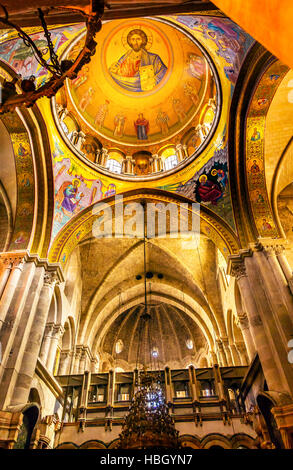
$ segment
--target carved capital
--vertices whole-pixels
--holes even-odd
[[[46,327],[45,328],[44,336],[48,337],[47,336],[51,337],[54,329],[54,324],[52,323],[47,323]]]
[[[239,325],[242,330],[250,328],[249,327],[249,322],[248,318],[246,314],[240,314],[242,315],[238,315],[237,319],[236,317],[236,323],[238,327]]]
[[[55,284],[58,282],[58,278],[56,273],[54,272],[50,272],[46,271],[44,275],[44,285],[54,288]]]
[[[241,261],[239,262],[233,262],[231,266],[230,273],[230,275],[236,278],[236,280],[238,280],[243,277],[247,276],[246,271],[245,265],[243,261],[241,263]]]
[[[22,270],[25,262],[26,254],[27,253],[15,254],[7,253],[3,253],[0,255],[0,259],[1,263],[4,267],[4,268],[8,268],[12,269],[13,268],[17,268]]]
[[[64,334],[65,330],[62,325],[56,325],[56,323],[53,327],[53,329],[52,333],[54,337],[59,338]]]

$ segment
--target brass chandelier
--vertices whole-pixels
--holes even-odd
[[[21,106],[30,107],[40,98],[44,96],[49,98],[53,97],[64,84],[65,80],[76,78],[78,73],[85,64],[89,63],[96,50],[96,43],[95,39],[96,33],[100,31],[102,26],[101,18],[104,12],[104,0],[90,0],[90,5],[85,11],[72,8],[66,9],[77,11],[85,17],[87,31],[84,46],[74,61],[65,59],[60,62],[54,48],[51,38],[51,34],[46,24],[44,12],[38,7],[38,14],[50,56],[49,62],[45,60],[42,52],[28,34],[16,24],[10,21],[8,12],[5,6],[1,5],[4,16],[0,16],[0,22],[9,28],[15,29],[19,36],[23,41],[26,46],[31,48],[34,55],[39,64],[52,75],[44,84],[37,88],[34,82],[35,77],[23,78],[20,76],[15,77],[12,81],[4,80],[1,87],[0,94],[0,114],[13,111],[17,107]],[[16,86],[18,84],[22,92],[18,94]],[[63,11],[67,7],[62,7]]]
[[[146,272],[146,205],[143,201],[144,215],[144,239],[143,243],[144,249],[144,311],[140,318],[140,323],[136,366],[137,372],[137,376],[135,386],[136,390],[127,414],[124,420],[121,431],[119,448],[124,449],[179,448],[178,436],[178,432],[175,428],[175,424],[173,419],[169,412],[169,408],[165,399],[161,378],[161,373],[155,370],[154,363],[155,357],[152,353],[151,317],[147,297]],[[150,360],[150,370],[147,370],[146,359],[149,353]],[[145,362],[140,371],[138,368],[141,364],[144,357]],[[143,351],[142,344],[144,344],[148,351]],[[143,341],[143,337],[148,338],[148,341]]]

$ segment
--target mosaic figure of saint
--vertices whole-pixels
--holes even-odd
[[[77,179],[75,179],[71,182],[67,181],[62,184],[56,196],[57,204],[57,208],[62,210],[65,215],[70,215],[74,213],[79,204],[80,200],[84,195],[83,193],[79,194],[78,191],[78,186],[80,185],[80,181]]]
[[[104,126],[104,122],[109,111],[109,100],[105,100],[105,103],[99,106],[97,113],[95,117],[95,121],[94,122],[97,127],[100,128]]]
[[[138,116],[138,119],[134,122],[134,126],[137,134],[137,139],[140,140],[146,140],[148,139],[149,125],[149,121],[145,118],[144,117],[142,113],[141,112]]]
[[[186,116],[186,114],[184,108],[180,99],[177,99],[173,98],[173,108],[178,117],[178,118],[180,122],[183,122]]]
[[[195,106],[196,105],[198,104],[199,98],[196,90],[191,83],[189,81],[184,84],[184,91],[185,95],[189,97]]]
[[[159,110],[157,117],[156,122],[160,128],[162,134],[164,135],[168,134],[169,128],[168,124],[169,118],[169,117],[165,111]]]
[[[91,88],[89,88],[83,95],[80,101],[79,105],[82,112],[84,112],[87,107],[91,102],[94,94],[96,92]]]
[[[211,202],[212,205],[216,205],[220,198],[221,199],[223,194],[221,190],[220,185],[215,182],[208,179],[207,175],[203,174],[199,178],[195,191],[196,199],[199,202],[204,202],[206,203]]]
[[[114,118],[114,133],[113,131],[114,136],[122,137],[124,134],[124,129],[126,118],[126,116],[121,112],[119,112]]]
[[[260,133],[257,128],[254,128],[254,130],[250,140],[252,141],[256,141],[260,140]]]
[[[130,50],[120,58],[117,62],[113,63],[109,69],[109,72],[115,82],[125,89],[134,92],[140,92],[152,90],[163,78],[166,75],[167,68],[158,54],[148,52],[146,48],[148,41],[146,33],[140,29],[132,29],[127,36],[127,42],[130,48]]]

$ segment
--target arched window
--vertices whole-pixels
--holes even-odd
[[[110,171],[114,173],[121,173],[121,165],[117,160],[113,159],[108,159],[106,166],[106,168]]]
[[[178,165],[178,161],[177,157],[175,154],[166,158],[164,163],[165,169],[166,171],[171,169]]]

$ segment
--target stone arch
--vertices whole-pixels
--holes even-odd
[[[230,442],[228,438],[227,437],[217,433],[212,433],[214,434],[209,434],[206,436],[204,438],[201,442],[201,447],[204,449],[209,449],[214,446],[220,447],[224,449],[231,449],[232,447]]]
[[[79,446],[79,449],[105,449],[107,448],[104,442],[103,442],[99,440],[90,440],[85,442]]]
[[[49,141],[46,126],[38,107],[34,105],[31,109],[19,108],[17,112],[8,113],[0,117],[9,134],[13,151],[16,171],[16,182],[17,200],[13,230],[7,250],[16,250],[27,249],[32,253],[37,253],[41,258],[46,258],[50,240],[54,206],[53,174]],[[16,77],[15,73],[8,65],[0,62],[0,75],[6,79],[11,80]]]
[[[179,441],[180,445],[183,449],[185,448],[200,449],[201,447],[200,439],[196,436],[191,435],[187,434],[184,434],[179,436]]]
[[[78,243],[88,236],[92,232],[93,224],[97,218],[97,210],[93,204],[82,211],[70,220],[69,222],[59,233],[52,244],[49,254],[49,260],[52,262],[60,262],[63,268],[66,264],[70,254]],[[239,247],[239,242],[235,234],[227,224],[218,216],[203,205],[200,208],[200,217],[202,234],[211,239],[222,253],[227,260],[228,254],[237,254]],[[167,191],[149,188],[136,189],[131,190],[123,194],[124,204],[131,202],[140,202],[143,200],[156,203],[160,202],[167,203],[173,203],[178,206],[181,202],[188,204],[188,210],[189,214],[195,211],[192,206],[193,201],[185,197],[178,194],[171,194]],[[107,204],[114,210],[116,200],[114,196],[107,198]],[[75,234],[80,234],[77,238]]]
[[[255,439],[248,435],[243,433],[237,433],[232,436],[230,440],[232,445],[232,449],[238,449],[240,446],[243,447],[250,449],[256,448]]]
[[[58,449],[78,449],[79,447],[78,445],[72,442],[66,442],[62,443],[57,445],[59,446],[55,447],[56,451]]]
[[[230,112],[231,116],[239,116],[239,119],[230,119],[229,132],[229,161],[231,188],[231,193],[237,230],[243,248],[247,246],[247,243],[256,241],[258,237],[278,237],[280,234],[271,209],[270,198],[267,189],[265,175],[265,148],[264,135],[267,113],[280,82],[288,71],[288,67],[282,64],[259,44],[255,43],[244,60],[234,91]],[[261,197],[262,211],[258,211],[260,200],[258,200],[259,193]],[[269,77],[277,77],[274,81]]]

